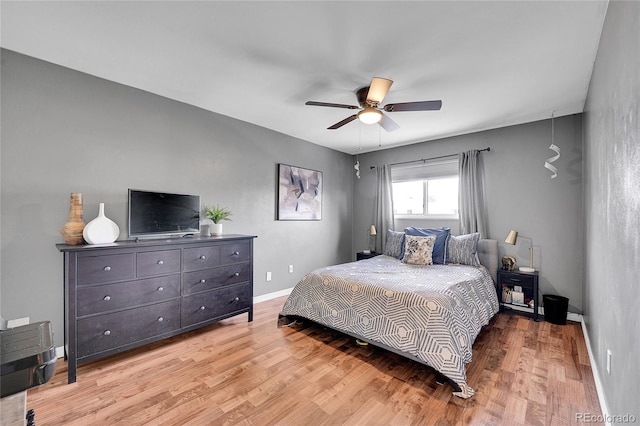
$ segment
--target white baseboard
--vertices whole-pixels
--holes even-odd
[[[253,304],[258,303],[277,298],[283,296],[289,295],[292,292],[293,288],[289,288],[287,289],[259,296],[254,297],[253,300]]]
[[[590,363],[595,382],[596,390],[602,412],[603,419],[605,419],[605,423],[607,426],[611,425],[610,421],[609,410],[604,396],[604,392],[602,383],[598,369],[593,355],[586,325],[584,322],[584,318],[580,315],[580,320],[582,328],[584,338],[588,353]]]

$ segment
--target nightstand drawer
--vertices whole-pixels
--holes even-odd
[[[533,287],[534,281],[534,277],[530,275],[518,274],[511,273],[507,276],[501,276],[501,283],[507,285],[511,286],[516,285],[529,288]]]

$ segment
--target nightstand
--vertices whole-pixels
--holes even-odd
[[[356,255],[357,261],[361,261],[360,260],[372,258],[379,255],[379,253],[373,252],[373,251],[369,253],[362,252],[358,252]]]
[[[496,290],[501,309],[508,308],[513,310],[530,314],[536,322],[538,320],[538,309],[539,305],[538,296],[538,280],[539,276],[538,271],[533,272],[509,271],[500,268],[497,272],[497,279]],[[503,287],[513,292],[515,286],[521,287],[524,294],[524,303],[514,303],[512,298],[511,302],[503,300]],[[532,309],[525,301],[532,300],[534,304]]]

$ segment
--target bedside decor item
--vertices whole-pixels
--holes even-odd
[[[522,238],[526,239],[530,241],[529,254],[530,260],[529,267],[519,267],[519,270],[523,272],[534,272],[535,270],[533,266],[533,252],[532,239],[518,234],[518,232],[512,229],[505,240],[505,243],[512,245],[516,245],[518,238]]]
[[[515,290],[511,292],[512,300],[511,304],[512,303],[516,305],[521,305],[526,306],[524,302],[524,293],[521,291],[515,291]]]
[[[323,176],[322,172],[283,164],[278,164],[278,209],[277,220],[322,220],[322,196]]]
[[[510,256],[503,256],[502,261],[503,270],[512,271],[515,266],[516,261],[514,257]]]
[[[71,245],[78,245],[83,243],[83,231],[85,224],[83,217],[83,212],[82,193],[70,193],[70,202],[68,222],[59,230],[66,244]]]
[[[369,251],[374,251],[375,249],[375,238],[374,238],[374,242],[372,246],[372,242],[371,244],[372,237],[377,237],[377,231],[375,225],[372,224],[368,229],[368,243]]]
[[[110,219],[105,216],[104,209],[104,203],[99,203],[99,213],[97,217],[91,221],[84,227],[83,234],[85,241],[89,244],[107,244],[112,243],[117,240],[120,231],[118,225]]]
[[[218,206],[212,207],[214,208],[205,207],[204,211],[206,215],[209,219],[213,221],[213,224],[210,228],[210,234],[214,236],[218,236],[222,235],[222,231],[223,229],[221,221],[226,220],[232,220],[228,218],[232,215],[231,211],[226,208],[221,208]]]

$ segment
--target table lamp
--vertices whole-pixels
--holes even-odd
[[[529,267],[522,266],[518,269],[523,272],[535,272],[535,269],[533,267],[533,252],[532,239],[528,237],[520,235],[515,230],[511,230],[504,242],[511,245],[516,245],[518,238],[528,239],[530,242],[529,252],[530,256],[530,262]]]

